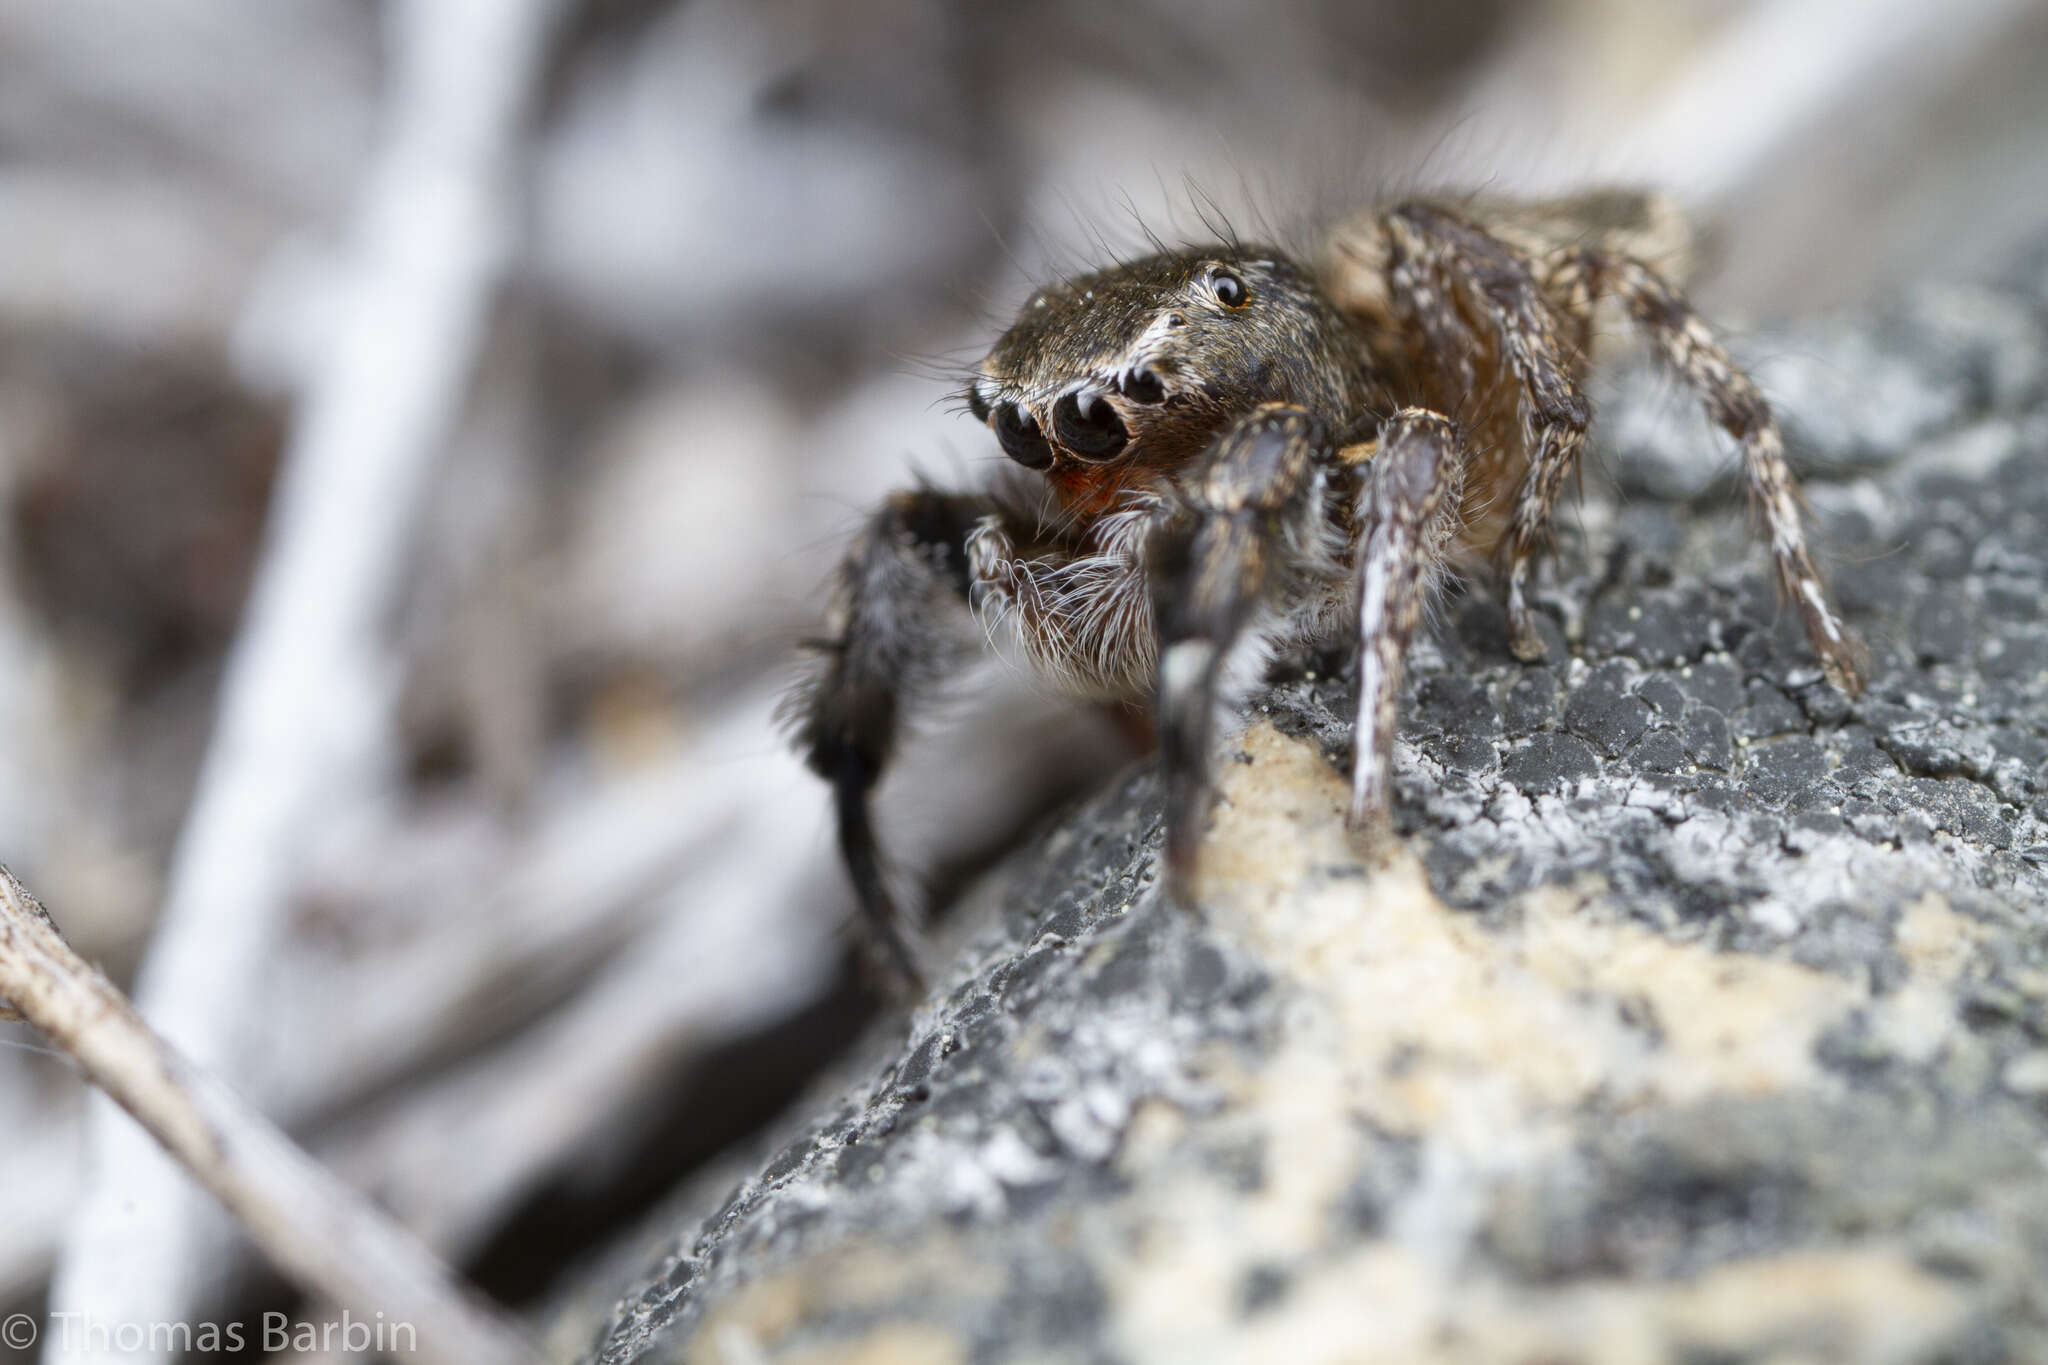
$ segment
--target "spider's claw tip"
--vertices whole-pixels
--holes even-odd
[[[1547,657],[1547,649],[1543,639],[1531,620],[1523,619],[1511,623],[1509,644],[1511,651],[1518,661],[1528,664],[1543,663]]]
[[[904,921],[894,906],[884,897],[863,894],[862,901],[861,938],[875,984],[894,1004],[912,1003],[925,994],[930,980],[920,949],[921,936],[914,926]]]
[[[1863,660],[1855,649],[1823,650],[1820,655],[1820,662],[1827,681],[1846,696],[1857,697],[1864,691],[1867,681]]]
[[[1354,804],[1347,814],[1346,828],[1355,849],[1370,867],[1384,865],[1399,847],[1392,825],[1390,812],[1383,806]]]
[[[1177,905],[1192,908],[1198,904],[1195,893],[1198,869],[1199,842],[1195,831],[1169,822],[1164,861],[1163,891],[1167,898]]]
[[[926,994],[929,986],[929,978],[922,968],[912,961],[898,960],[893,962],[886,988],[892,1000],[899,1004],[913,1004]]]

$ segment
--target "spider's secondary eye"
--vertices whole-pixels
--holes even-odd
[[[1053,411],[1054,433],[1060,444],[1078,457],[1090,460],[1107,460],[1120,453],[1128,440],[1128,431],[1121,418],[1110,404],[1094,393],[1087,394],[1084,407],[1082,395],[1070,392],[1059,399]]]
[[[1049,445],[1034,419],[1017,404],[1006,403],[995,409],[994,427],[1005,454],[1027,468],[1040,470],[1051,466],[1053,455]]]
[[[963,397],[969,411],[978,422],[986,423],[991,415],[990,407],[981,395],[978,384],[970,384],[964,391]]]
[[[1250,302],[1250,294],[1247,287],[1238,275],[1226,269],[1219,268],[1211,272],[1209,283],[1212,291],[1219,302],[1230,308],[1242,308]]]

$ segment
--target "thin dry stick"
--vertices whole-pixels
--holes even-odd
[[[450,1365],[494,1365],[538,1359],[534,1348],[512,1323],[478,1298],[420,1243],[318,1164],[229,1088],[187,1061],[144,1023],[120,991],[69,947],[36,899],[4,867],[0,871],[0,1003],[41,1030],[235,1215],[282,1272],[303,1288],[358,1313],[365,1321],[411,1325],[421,1356]]]

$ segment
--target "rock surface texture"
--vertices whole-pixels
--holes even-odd
[[[1625,368],[1604,386],[1604,462],[1557,561],[1549,666],[1516,665],[1489,593],[1457,594],[1412,662],[1397,766],[1404,854],[1384,872],[1362,867],[1342,835],[1351,694],[1341,659],[1295,661],[1259,700],[1225,760],[1197,915],[1154,895],[1160,791],[1141,768],[1067,814],[984,883],[949,920],[945,977],[929,1003],[886,1024],[740,1178],[662,1215],[590,1357],[601,1362],[1378,1362],[2022,1362],[2048,1360],[2048,284],[2037,269],[2015,286],[1929,289],[1878,313],[1746,345],[1804,467],[1836,587],[1874,654],[1868,694],[1850,701],[1828,687],[1772,591],[1721,450],[1682,397],[1647,371]]]

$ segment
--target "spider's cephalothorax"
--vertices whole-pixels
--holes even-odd
[[[1041,470],[1063,508],[1087,517],[1115,508],[1125,495],[1179,472],[1199,457],[1223,428],[1260,403],[1289,403],[1348,426],[1359,422],[1368,391],[1367,358],[1354,325],[1327,300],[1308,271],[1276,254],[1221,250],[1211,253],[1162,253],[1034,294],[969,386],[967,400],[975,415],[992,425],[1005,452],[1027,468]]]
[[[1453,562],[1497,562],[1514,653],[1531,661],[1545,652],[1527,590],[1553,502],[1582,445],[1591,413],[1582,389],[1596,303],[1614,298],[1737,444],[1782,585],[1835,687],[1859,689],[1858,655],[1806,550],[1798,495],[1768,406],[1656,266],[1679,250],[1677,218],[1654,196],[1608,191],[1554,203],[1410,202],[1340,222],[1310,265],[1267,247],[1220,246],[1161,253],[1048,288],[1030,298],[967,385],[965,400],[1015,466],[985,492],[902,491],[883,504],[840,567],[820,662],[789,699],[799,748],[835,791],[841,845],[866,917],[898,974],[919,977],[914,938],[891,898],[868,807],[905,717],[992,639],[1013,644],[1033,670],[1073,697],[1150,709],[1167,782],[1167,862],[1170,890],[1187,891],[1202,833],[1213,726],[1263,647],[1292,639],[1356,638],[1359,697],[1351,820],[1369,845],[1387,836],[1392,748],[1402,658],[1434,578]]]

